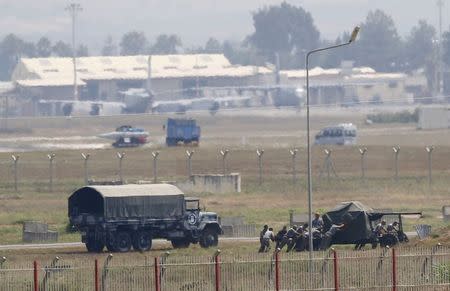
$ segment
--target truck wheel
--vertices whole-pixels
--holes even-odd
[[[137,231],[134,236],[133,241],[133,248],[137,251],[141,251],[141,252],[150,250],[151,249],[152,243],[152,239],[150,233],[146,231]]]
[[[129,233],[125,231],[121,231],[123,232],[118,232],[115,239],[115,245],[114,249],[118,251],[119,252],[128,252],[131,248],[132,243],[131,241],[131,237]]]
[[[104,246],[103,242],[95,240],[91,238],[87,240],[85,244],[86,244],[86,249],[87,247],[88,252],[92,252],[99,253],[103,251]]]
[[[201,237],[199,242],[201,247],[206,248],[208,248],[212,246],[217,246],[218,244],[218,233],[211,229],[205,229]]]
[[[171,243],[173,247],[173,248],[177,249],[178,248],[188,248],[191,242],[186,239],[173,239],[172,241],[171,239]]]

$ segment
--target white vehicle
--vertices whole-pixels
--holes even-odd
[[[315,145],[352,145],[356,144],[357,130],[356,126],[351,123],[345,123],[323,128],[315,137]]]

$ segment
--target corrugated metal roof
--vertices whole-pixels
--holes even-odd
[[[58,78],[55,78],[51,79],[36,79],[20,80],[16,80],[16,83],[22,86],[29,87],[37,87],[58,86],[73,86],[73,77],[71,80],[67,79]],[[80,79],[76,82],[78,86],[84,86],[86,83]]]
[[[123,197],[140,196],[163,195],[179,195],[184,194],[180,189],[173,185],[169,184],[129,184],[125,185],[110,185],[88,186],[84,188],[90,188],[95,190],[99,193],[104,197]]]
[[[198,54],[194,55],[157,55],[151,56],[151,67],[152,65],[151,78],[214,77],[243,77],[258,74],[266,74],[272,72],[268,69],[263,67],[245,66],[236,66],[232,65],[223,54]],[[127,80],[134,79],[145,80],[148,76],[148,62],[149,56],[145,55],[139,55],[137,56],[111,56],[83,57],[77,58],[77,75],[80,80]],[[71,58],[22,58],[19,64],[19,69],[13,75],[14,80],[20,84],[26,86],[61,86],[73,83],[73,62]],[[41,82],[29,80],[37,80],[42,80]]]
[[[340,74],[343,70],[340,68],[325,69],[321,67],[315,67],[309,70],[309,76],[312,77],[317,76],[336,75]],[[306,70],[282,70],[284,71],[280,71],[280,73],[285,75],[289,78],[306,78]],[[369,67],[354,67],[356,68],[352,68],[352,73],[355,74],[377,74],[375,70]]]
[[[14,83],[12,82],[0,82],[0,94],[5,93],[6,93],[15,89]]]

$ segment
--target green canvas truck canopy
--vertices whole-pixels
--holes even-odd
[[[169,218],[171,219],[183,216],[185,208],[184,194],[180,189],[173,185],[167,184],[156,184],[136,185],[132,184],[130,185],[98,186],[88,186],[77,189],[69,198],[69,216],[75,216],[83,214],[88,214],[98,216],[102,216],[106,219],[117,218],[156,218],[160,219]]]
[[[346,242],[358,242],[358,241],[370,238],[372,234],[371,221],[381,218],[382,214],[376,212],[371,208],[357,201],[351,201],[347,202],[343,202],[335,206],[335,208],[323,215],[325,227],[328,228],[333,224],[338,224],[345,223],[345,228],[341,231],[337,233],[334,239],[335,243]]]

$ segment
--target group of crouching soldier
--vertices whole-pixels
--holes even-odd
[[[260,247],[259,252],[269,252],[271,242],[275,242],[275,249],[282,250],[286,245],[286,251],[289,252],[293,250],[298,251],[309,250],[309,225],[306,223],[300,226],[293,225],[288,229],[286,225],[279,231],[275,235],[272,228],[265,225],[260,233]],[[312,221],[313,249],[318,250],[326,246],[322,246],[323,239],[327,234],[328,232],[322,234],[324,224],[320,214],[316,213],[315,217]]]
[[[289,252],[293,250],[300,252],[301,251],[309,250],[310,235],[309,232],[309,225],[306,223],[300,226],[293,225],[288,229],[286,225],[274,235],[273,229],[265,225],[260,233],[260,245],[259,252],[269,252],[271,243],[275,242],[275,249],[282,250],[286,245],[286,251]],[[388,225],[383,219],[374,227],[371,242],[374,249],[379,243],[381,247],[394,245],[401,241],[408,241],[407,237],[399,228],[398,222],[394,222]],[[319,213],[315,213],[314,218],[312,222],[313,250],[323,250],[328,249],[331,245],[334,235],[346,227],[345,222],[340,224],[333,224],[327,229],[324,228],[324,223]],[[361,249],[365,246],[365,242],[355,244],[355,250]]]

